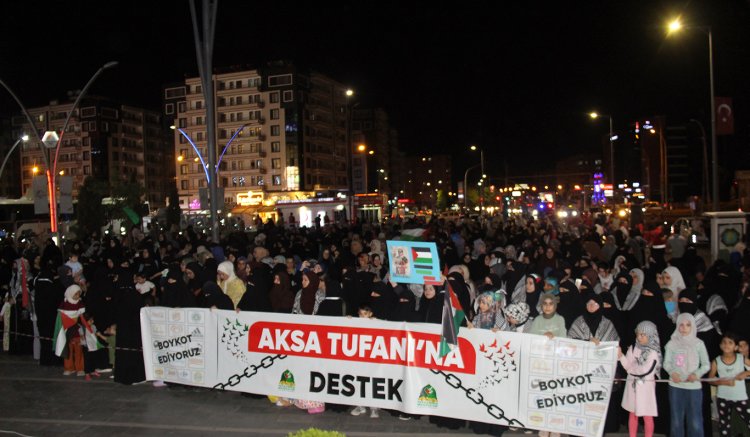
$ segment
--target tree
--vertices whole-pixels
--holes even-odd
[[[103,182],[91,176],[89,176],[84,179],[83,185],[79,188],[77,211],[77,223],[79,236],[89,235],[100,230],[106,223],[105,211],[102,207],[102,199],[107,195],[107,185]]]
[[[142,198],[145,193],[145,188],[137,182],[118,182],[112,185],[111,192],[111,196],[113,200],[113,205],[111,211],[111,218],[118,219],[131,220],[131,215],[127,213],[131,211],[142,217],[145,213]]]

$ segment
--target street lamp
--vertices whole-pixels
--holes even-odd
[[[23,136],[16,141],[9,151],[4,159],[2,164],[0,167],[0,178],[1,178],[5,167],[10,156],[16,148],[21,142],[27,142],[29,138],[29,136],[25,134]]]
[[[484,162],[484,153],[483,149],[475,145],[471,145],[470,148],[473,152],[479,149],[480,153],[480,160],[481,172],[480,185],[479,183],[480,189],[479,195],[480,205],[480,214],[484,209],[483,201],[484,199],[484,188],[481,183],[484,178],[486,178]]]
[[[55,180],[56,168],[63,137],[66,131],[70,120],[73,114],[76,110],[81,100],[95,80],[106,70],[114,67],[119,64],[115,60],[102,65],[89,80],[78,95],[68,113],[59,136],[56,132],[48,131],[42,139],[36,124],[26,108],[20,100],[7,84],[0,80],[0,84],[5,88],[18,104],[32,129],[41,148],[43,144],[49,148],[55,147],[54,161],[50,162],[50,157],[48,153],[42,149],[42,155],[45,162],[49,201],[50,229],[56,244],[59,240],[57,210],[57,204]]]
[[[708,37],[709,55],[710,100],[711,125],[712,169],[712,206],[714,211],[719,210],[718,179],[718,155],[717,146],[716,123],[715,91],[714,84],[713,50],[712,31],[710,26],[684,26],[678,17],[669,23],[667,35],[671,35],[680,31],[684,28],[696,28],[706,33]]]
[[[613,184],[615,183],[614,162],[614,150],[613,143],[614,139],[613,130],[613,119],[611,115],[600,114],[596,112],[592,112],[588,114],[592,119],[596,119],[600,117],[605,117],[609,119],[609,133],[610,155],[610,173],[611,183]]]

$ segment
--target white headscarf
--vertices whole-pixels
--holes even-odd
[[[232,280],[238,278],[235,274],[233,262],[229,261],[224,261],[217,266],[217,271],[224,273],[228,276],[227,280],[222,281],[221,286],[222,286],[222,290],[226,293],[228,285]]]
[[[72,304],[76,304],[80,302],[80,294],[77,299],[74,297],[76,293],[80,293],[82,291],[79,285],[73,284],[66,289],[64,295],[64,300]]]
[[[685,357],[687,362],[683,368],[685,377],[699,368],[699,359],[697,347],[701,340],[697,338],[697,324],[694,316],[689,313],[680,313],[677,318],[675,329],[668,344],[686,351]],[[682,335],[679,331],[679,326],[684,321],[690,321],[690,332],[686,335]]]
[[[665,287],[674,293],[677,298],[679,298],[679,293],[683,290],[687,288],[682,275],[679,270],[675,267],[669,265],[662,273],[668,274],[671,278],[671,284]]]

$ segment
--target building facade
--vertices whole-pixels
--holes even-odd
[[[345,191],[349,184],[347,157],[347,99],[344,86],[325,75],[310,71],[302,71],[288,63],[273,63],[261,68],[214,74],[213,80],[217,127],[215,140],[218,166],[217,180],[224,193],[224,208],[229,209],[260,193],[265,198],[293,192],[318,191]],[[164,114],[173,120],[176,183],[182,208],[186,210],[201,209],[199,198],[201,188],[207,187],[207,149],[206,108],[200,78],[195,77],[164,88]]]
[[[404,194],[400,197],[405,197],[421,208],[428,209],[443,208],[447,207],[447,195],[451,191],[452,169],[452,160],[450,155],[421,155],[406,158],[407,165],[405,187]]]
[[[90,96],[83,99],[73,114],[62,139],[57,159],[57,171],[59,176],[73,176],[73,198],[77,198],[78,190],[87,176],[92,176],[111,184],[137,182],[145,188],[145,198],[153,208],[165,205],[167,189],[173,182],[172,167],[164,164],[172,161],[172,151],[163,127],[160,113],[138,107],[125,105],[107,98]],[[29,133],[30,139],[23,147],[19,155],[21,172],[19,183],[23,194],[30,189],[33,177],[46,171],[44,153],[51,153],[50,164],[55,160],[54,149],[43,150],[32,135],[33,130],[24,116],[19,115],[12,118],[13,133],[18,135]],[[45,131],[53,130],[61,133],[65,120],[72,107],[75,96],[70,95],[71,101],[63,103],[52,101],[48,105],[28,109],[42,136]]]

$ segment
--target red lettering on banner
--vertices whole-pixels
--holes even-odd
[[[390,364],[442,370],[450,372],[476,374],[476,353],[471,343],[467,339],[459,338],[459,346],[444,357],[439,356],[440,335],[411,331],[338,326],[296,324],[276,322],[256,322],[250,326],[248,334],[248,351],[269,354],[281,354],[325,359]]]

